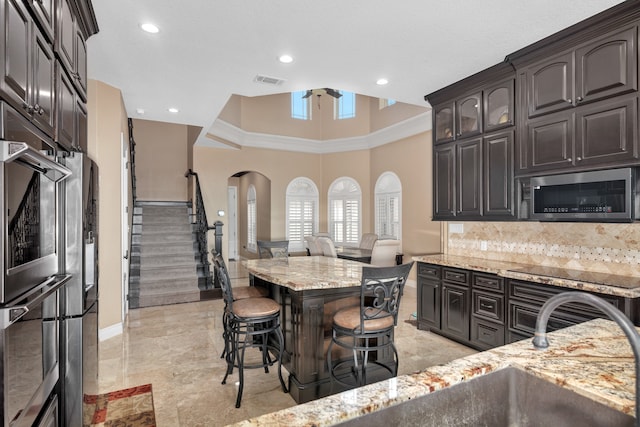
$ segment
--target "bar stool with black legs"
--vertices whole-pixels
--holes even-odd
[[[239,376],[239,385],[235,408],[240,408],[244,384],[244,369],[255,368],[264,368],[265,374],[269,372],[268,367],[277,361],[278,365],[278,376],[283,392],[288,392],[287,388],[283,379],[281,369],[284,340],[280,325],[280,305],[272,299],[260,297],[254,297],[234,301],[228,273],[223,259],[218,253],[214,258],[215,273],[219,279],[225,304],[223,322],[225,342],[225,357],[227,364],[227,369],[221,384],[225,384],[228,376],[233,373],[233,369],[237,367]],[[262,352],[261,363],[249,365],[244,364],[246,349],[257,348]],[[269,354],[270,350],[278,356],[273,361]],[[275,343],[268,338],[275,337]]]
[[[394,344],[394,329],[396,325],[402,292],[413,262],[401,265],[389,267],[363,267],[362,272],[360,305],[342,309],[336,312],[333,317],[332,338],[327,351],[327,362],[331,380],[347,388],[353,388],[367,384],[367,371],[376,368],[375,380],[397,376],[399,362],[397,349]],[[341,349],[335,353],[349,353],[350,357],[340,358],[335,361],[332,353],[335,345]]]
[[[269,290],[265,287],[261,286],[245,285],[242,286],[234,286],[233,293],[233,297],[234,301],[248,298],[263,297],[269,297]],[[220,358],[224,358],[226,354],[226,345],[220,357]],[[226,343],[226,328],[223,332],[223,337]],[[217,254],[216,250],[212,250],[212,254],[214,258]],[[225,320],[224,318],[225,314],[223,312],[223,325]]]

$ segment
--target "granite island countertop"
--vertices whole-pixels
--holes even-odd
[[[635,415],[635,370],[633,353],[625,335],[615,322],[603,319],[597,319],[547,334],[551,345],[547,350],[541,351],[534,348],[530,340],[525,340],[459,359],[412,374],[390,379],[240,422],[234,426],[329,426],[391,406],[506,367],[515,367],[628,414]]]
[[[355,287],[361,285],[362,267],[369,265],[360,262],[337,258],[321,256],[303,256],[297,257],[246,260],[241,261],[250,274],[272,283],[288,288],[293,291]]]
[[[640,276],[628,276],[551,267],[463,256],[455,256],[443,254],[436,254],[432,255],[415,256],[411,259],[415,261],[494,274],[502,277],[539,283],[561,287],[629,298],[640,298]]]

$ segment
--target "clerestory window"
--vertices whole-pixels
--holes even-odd
[[[339,98],[334,98],[334,119],[340,120],[345,119],[354,118],[356,115],[356,94],[353,92],[341,91],[337,91],[343,95]]]
[[[291,93],[291,117],[295,119],[306,120],[311,120],[311,114],[310,101],[311,97],[303,98],[307,91],[297,91]]]

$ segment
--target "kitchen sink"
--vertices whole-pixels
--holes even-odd
[[[516,368],[505,368],[435,392],[384,409],[340,424],[346,426],[391,426],[395,425],[428,426],[490,426],[494,427],[507,426],[511,427],[520,426],[601,426],[634,426],[635,418],[631,416]]]

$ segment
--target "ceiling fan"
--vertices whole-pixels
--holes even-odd
[[[335,98],[339,98],[343,95],[338,91],[330,88],[321,88],[317,89],[307,90],[305,94],[304,94],[302,98],[307,98],[311,96],[311,95],[315,95],[319,97],[326,94],[331,96]]]

